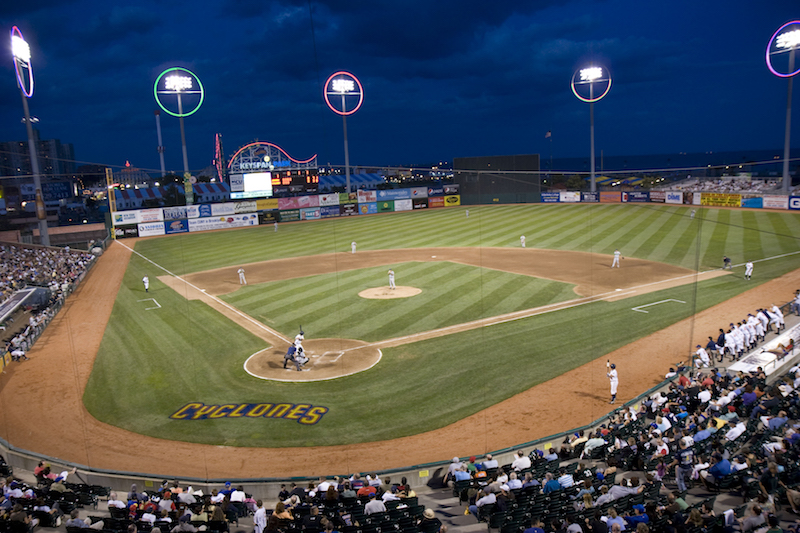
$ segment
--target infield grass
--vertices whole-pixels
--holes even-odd
[[[756,262],[753,282],[743,283],[741,266],[731,275],[611,303],[601,302],[388,349],[379,365],[359,374],[326,382],[300,384],[268,382],[249,377],[242,368],[245,358],[264,347],[259,340],[199,302],[188,302],[153,278],[153,266],[135,256],[129,266],[84,397],[88,410],[102,421],[151,436],[213,444],[280,447],[343,444],[400,437],[440,427],[478,411],[766,281],[800,266],[800,254]],[[519,246],[519,235],[525,234],[530,247],[610,253],[617,247],[627,256],[659,261],[701,270],[720,266],[723,253],[737,263],[799,252],[800,219],[796,214],[699,208],[693,221],[686,206],[614,205],[527,205],[470,207],[470,219],[458,208],[280,225],[277,233],[270,227],[142,240],[135,249],[176,274],[265,260],[348,250],[352,239],[363,249],[400,248],[428,246]],[[358,335],[391,336],[436,323],[493,315],[500,311],[564,297],[564,289],[543,280],[528,280],[527,290],[543,293],[523,296],[513,291],[512,275],[470,267],[458,273],[464,283],[446,298],[434,299],[414,307],[397,307],[394,314],[350,303],[351,288],[368,278],[384,284],[385,269],[353,271],[249,287],[226,297],[235,305],[262,316],[267,324],[292,332],[302,315],[303,327],[350,338]],[[190,400],[211,404],[247,402],[282,402],[321,405],[330,409],[315,426],[279,419],[170,420],[169,416]],[[423,293],[456,288],[435,280],[440,273],[430,263],[405,265],[430,282]],[[143,310],[141,278],[147,272],[153,282],[150,293],[163,307],[157,312]],[[670,298],[686,301],[687,305],[661,305],[656,313],[632,315],[631,307]],[[260,302],[259,291],[267,291],[269,301]],[[479,289],[495,283],[491,291]]]

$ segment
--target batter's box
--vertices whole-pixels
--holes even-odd
[[[156,307],[149,307],[144,309],[147,310],[152,310],[161,308],[160,304],[153,298],[148,298],[150,299],[146,299],[138,300],[138,302],[151,301],[155,304]]]

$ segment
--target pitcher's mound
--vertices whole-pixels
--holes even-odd
[[[370,299],[390,299],[411,297],[421,293],[423,291],[419,288],[404,286],[398,286],[394,289],[390,289],[388,286],[376,288],[366,289],[358,293],[360,297]]]

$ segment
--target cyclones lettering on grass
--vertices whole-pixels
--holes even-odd
[[[183,420],[195,420],[229,418],[280,418],[288,420],[294,420],[303,425],[316,425],[330,409],[323,406],[313,406],[309,404],[273,403],[251,403],[208,405],[198,402],[190,402],[171,415],[170,419]]]

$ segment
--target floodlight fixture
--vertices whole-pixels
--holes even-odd
[[[16,74],[18,83],[25,97],[29,98],[33,96],[34,83],[33,72],[31,62],[31,53],[29,44],[26,42],[21,32],[17,26],[13,26],[11,32],[11,48],[14,61]]]
[[[800,72],[800,68],[795,69],[795,59],[796,53],[800,48],[800,21],[796,20],[783,25],[774,33],[768,43],[766,51],[766,62],[769,70],[777,77],[788,78],[787,91],[787,101],[785,125],[784,150],[782,181],[782,190],[784,194],[788,195],[790,191],[791,179],[789,172],[792,102],[793,78]],[[773,64],[773,56],[788,53],[788,67],[782,72],[775,68]]]
[[[192,86],[192,78],[188,76],[172,75],[165,78],[165,89],[172,91],[184,91],[190,89]]]
[[[602,67],[588,67],[590,68],[580,69],[580,75],[581,81],[593,81],[598,79],[602,77],[603,73]]]
[[[593,105],[608,94],[612,83],[610,74],[603,66],[591,65],[591,66],[577,70],[573,75],[570,85],[573,93],[579,100],[590,104],[590,140],[591,178],[590,182],[591,188],[591,192],[596,192],[596,176],[594,126],[594,116]],[[605,89],[598,91],[600,96],[595,96],[595,85]],[[586,94],[586,88],[588,88],[588,94]]]
[[[343,122],[344,145],[346,174],[346,192],[350,193],[350,175],[349,152],[346,117],[356,112],[361,106],[363,102],[363,88],[359,80],[351,73],[344,71],[339,71],[331,75],[326,82],[324,88],[324,99],[329,108],[335,113],[342,116]],[[348,101],[354,103],[348,112]],[[339,96],[332,101],[330,96]]]

